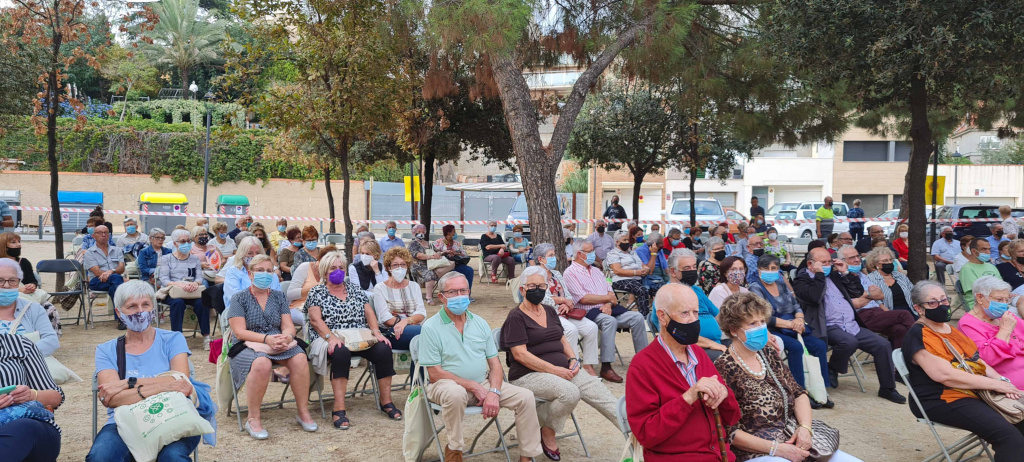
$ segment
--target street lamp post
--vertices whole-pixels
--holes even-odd
[[[958,168],[959,162],[955,160],[954,169],[954,205],[957,204],[958,196]],[[956,150],[951,156],[952,158],[957,159],[964,157],[959,152],[958,146]]]
[[[204,179],[203,202],[203,213],[207,213],[207,203],[208,181],[210,158],[210,138],[212,119],[212,113],[210,103],[214,96],[209,90],[204,97],[205,101],[206,117],[206,140],[204,166]]]

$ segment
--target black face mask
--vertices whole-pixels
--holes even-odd
[[[621,243],[617,246],[624,252],[629,250],[631,246],[629,243]]]
[[[760,257],[764,255],[764,249],[754,249],[752,253],[753,253],[754,256],[759,257]]]
[[[680,282],[691,286],[695,285],[698,279],[699,275],[697,270],[684,270],[686,271],[681,271]]]
[[[1024,265],[1024,257],[1015,257],[1016,262],[1019,264]],[[12,249],[8,249],[8,253],[10,254]]]
[[[895,267],[894,263],[883,263],[882,266],[881,271],[885,273],[886,274],[892,274],[895,269]]]
[[[566,245],[571,245],[573,240],[571,237],[566,239]]]
[[[721,261],[726,257],[726,253],[723,249],[719,251],[715,251],[713,255],[715,260],[720,262]]]
[[[204,237],[206,236],[197,238],[197,243],[200,245],[206,245],[209,241],[209,237]]]
[[[603,226],[598,226],[597,228],[596,226],[596,231],[599,233],[604,233],[606,228]]]
[[[540,304],[546,296],[546,290],[538,288],[528,289],[525,294],[525,299],[530,303],[536,305]]]
[[[953,233],[945,233],[944,235],[944,239],[948,240],[952,240],[953,238]]]
[[[1001,237],[1005,234],[1004,233],[1003,231],[996,231],[994,234],[996,238],[1003,238]]]
[[[698,342],[700,331],[700,323],[698,319],[690,323],[680,323],[670,318],[669,322],[666,327],[668,334],[677,342],[683,345],[691,345]]]
[[[6,248],[6,253],[11,257],[16,259],[20,257],[21,250],[20,246],[19,248]]]
[[[952,311],[949,305],[940,305],[933,309],[925,309],[924,313],[924,317],[929,320],[938,323],[946,323],[950,321],[952,317]]]

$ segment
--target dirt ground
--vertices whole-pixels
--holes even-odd
[[[304,462],[325,461],[402,461],[401,448],[404,423],[391,421],[375,407],[371,395],[347,399],[347,407],[352,426],[348,431],[337,430],[319,416],[319,405],[311,402],[311,411],[320,425],[320,431],[311,434],[303,432],[294,419],[294,404],[263,412],[264,426],[272,436],[267,441],[255,441],[239,430],[235,416],[228,417],[223,410],[218,413],[218,447],[200,446],[200,458],[205,461],[300,460]],[[866,461],[918,461],[937,451],[938,447],[927,426],[916,421],[906,405],[897,405],[878,398],[873,365],[866,365],[865,393],[861,392],[853,377],[842,378],[839,390],[831,390],[836,409],[815,411],[815,417],[841,430],[841,449]],[[68,399],[55,415],[63,431],[61,461],[83,461],[91,444],[90,412],[93,408],[90,378],[93,374],[95,345],[121,335],[113,322],[99,322],[94,329],[86,330],[80,325],[65,325],[56,357],[86,380],[62,386]],[[575,410],[593,461],[617,461],[625,441],[617,426],[582,402]],[[475,302],[470,309],[494,326],[500,325],[513,303],[505,287],[478,281],[474,285]],[[186,336],[193,351],[192,362],[199,380],[214,385],[215,367],[207,359],[200,337],[192,338]],[[52,242],[26,242],[23,254],[33,262],[52,257]],[[578,439],[562,439],[559,443],[564,461],[586,460]],[[628,335],[619,335],[617,345],[627,365],[634,353]],[[469,417],[465,431],[468,438],[483,426],[482,418]],[[943,429],[939,434],[949,443],[961,436],[962,432]],[[268,401],[280,395],[282,384],[272,383],[267,393]],[[408,389],[393,392],[395,402],[402,408]],[[495,444],[496,436],[492,428],[481,440],[482,445]],[[484,461],[504,460],[498,452],[474,459]],[[505,427],[512,422],[512,415],[503,410],[499,419]],[[614,395],[623,396],[623,384],[608,384]],[[44,279],[44,289],[53,289],[53,279]],[[625,377],[627,368],[616,363],[616,370]],[[426,451],[425,457],[437,457],[433,446]],[[439,308],[428,306],[428,315],[433,315]],[[906,395],[906,388],[899,384],[900,392]],[[362,370],[352,370],[354,379]],[[332,403],[325,402],[328,413]],[[396,382],[404,378],[403,374],[396,377]]]

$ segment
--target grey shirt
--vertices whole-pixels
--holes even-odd
[[[158,266],[159,279],[161,286],[166,286],[171,282],[179,282],[190,278],[192,282],[199,281],[199,276],[202,270],[200,260],[194,255],[189,254],[188,258],[181,260],[176,257],[175,252],[159,257]]]
[[[105,255],[98,245],[93,245],[86,250],[83,260],[83,265],[87,272],[93,267],[98,267],[101,272],[112,270],[116,270],[120,263],[124,263],[123,251],[115,245],[108,246],[108,251]]]

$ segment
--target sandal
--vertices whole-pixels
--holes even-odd
[[[389,418],[393,420],[402,420],[402,415],[393,403],[388,403],[380,406],[380,410],[388,415]]]
[[[496,275],[492,274],[490,277],[492,284],[496,284],[498,281],[498,279]]]
[[[333,411],[332,416],[338,417],[338,420],[333,421],[333,425],[337,428],[343,430],[349,429],[351,425],[348,418],[346,416],[346,410],[342,410],[338,411]]]

